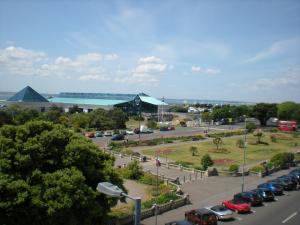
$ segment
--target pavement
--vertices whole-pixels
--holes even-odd
[[[183,184],[181,187],[184,192],[188,194],[192,204],[178,208],[178,209],[169,211],[158,216],[158,225],[162,225],[168,222],[175,220],[180,220],[184,219],[184,212],[192,209],[199,208],[211,205],[220,204],[224,200],[228,199],[232,199],[233,195],[241,191],[241,187],[242,177],[209,177],[205,179],[187,183]],[[245,190],[250,190],[256,188],[258,184],[281,175],[288,173],[288,170],[282,170],[263,178],[260,178],[256,176],[245,176]],[[293,207],[300,208],[299,205],[294,205],[291,203],[291,207],[285,212],[281,214],[281,211],[285,211],[287,209],[277,206],[279,211],[281,215],[277,218],[275,223],[269,223],[272,224],[281,224],[280,219],[286,215],[291,211],[293,211]],[[239,223],[236,221],[248,221],[248,215],[238,215],[236,220],[228,222],[226,223],[233,224]],[[155,217],[151,217],[146,219],[141,222],[146,225],[151,225],[155,224]],[[271,203],[267,206],[253,208],[255,214],[263,208],[266,207],[266,208],[270,206],[270,210],[272,211],[271,206],[276,205],[277,202]],[[286,199],[293,199],[288,196],[295,196],[294,195],[299,197],[299,191],[295,191],[295,193],[292,192],[286,196],[280,197],[279,202],[285,197],[289,197]],[[245,222],[245,224],[266,224],[264,223],[250,223]],[[259,213],[261,217],[265,217],[265,213]],[[268,218],[261,218],[261,221],[268,220]],[[265,209],[267,213],[269,209]],[[289,201],[287,200],[282,200],[283,201]],[[298,221],[299,223],[299,216]]]

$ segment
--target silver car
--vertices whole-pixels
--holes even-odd
[[[213,206],[205,207],[205,208],[211,211],[217,216],[218,220],[227,220],[232,219],[234,218],[233,213],[230,209],[228,209],[222,205],[215,205],[217,206]]]

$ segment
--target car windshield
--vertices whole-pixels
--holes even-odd
[[[212,206],[211,210],[218,212],[229,210],[227,208],[221,205],[218,205],[213,207]]]

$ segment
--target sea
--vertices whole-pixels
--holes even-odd
[[[256,103],[249,102],[233,101],[217,100],[213,100],[193,99],[175,99],[163,98],[165,99],[157,98],[161,100],[162,100],[168,104],[171,105],[193,104],[203,104],[222,105],[251,105]],[[15,94],[15,92],[0,92],[0,101],[4,101],[6,100]],[[56,97],[60,94],[40,94],[42,95],[46,98],[52,97]]]

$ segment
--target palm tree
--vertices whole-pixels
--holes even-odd
[[[198,152],[197,147],[193,146],[190,147],[190,151],[192,154],[192,156],[195,156]]]

